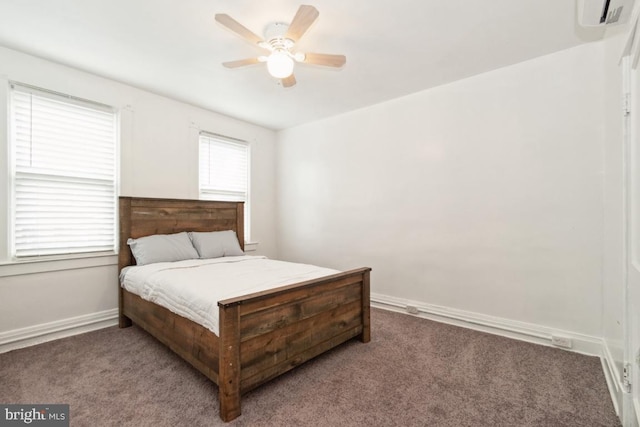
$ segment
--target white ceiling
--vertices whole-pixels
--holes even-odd
[[[296,65],[297,86],[285,89],[268,75],[264,64],[233,70],[223,68],[221,62],[257,56],[262,52],[214,21],[215,13],[227,13],[259,36],[270,22],[290,22],[301,2],[288,0],[0,0],[0,45],[33,54],[273,129],[282,129],[377,103],[602,38],[602,30],[584,30],[577,26],[575,0],[327,0],[308,2],[319,10],[320,16],[298,44],[301,51],[347,55],[347,65],[340,70],[303,65]]]

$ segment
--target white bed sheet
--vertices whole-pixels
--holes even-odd
[[[188,260],[127,267],[120,274],[121,285],[127,290],[147,300],[162,306],[179,315],[199,323],[219,336],[219,318],[218,301],[338,273],[336,270],[310,265],[271,260],[261,256],[235,256],[201,260]]]

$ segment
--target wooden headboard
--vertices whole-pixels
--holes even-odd
[[[126,266],[136,264],[127,242],[127,238],[137,238],[155,234],[169,234],[187,231],[212,231],[235,230],[241,247],[244,251],[244,202],[228,202],[197,200],[167,199],[130,197],[119,197],[119,271]]]

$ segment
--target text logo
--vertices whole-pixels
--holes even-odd
[[[69,404],[0,404],[0,427],[30,426],[43,427],[69,427]]]

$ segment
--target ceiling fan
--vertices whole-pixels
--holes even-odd
[[[273,77],[280,79],[283,87],[291,87],[297,83],[293,72],[295,62],[339,68],[346,64],[346,57],[342,55],[298,52],[294,50],[296,44],[318,17],[319,13],[315,7],[308,5],[301,5],[290,24],[276,23],[267,26],[264,39],[260,37],[242,25],[226,14],[215,14],[215,20],[252,44],[269,51],[269,54],[256,57],[222,63],[226,68],[236,68],[266,62],[268,71]]]

